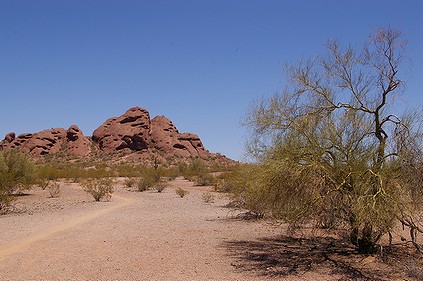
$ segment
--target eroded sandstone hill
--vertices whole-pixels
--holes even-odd
[[[166,162],[198,158],[205,160],[222,161],[231,161],[224,156],[208,152],[197,135],[190,133],[180,133],[172,121],[164,116],[157,116],[151,120],[148,110],[140,107],[133,107],[120,116],[107,119],[104,123],[95,130],[91,138],[84,136],[82,132],[76,125],[72,125],[69,129],[57,128],[34,133],[23,134],[16,136],[13,132],[6,135],[4,140],[0,142],[0,149],[20,148],[24,152],[34,157],[41,158],[47,155],[54,157],[91,158],[107,155],[112,158],[130,161],[148,161],[153,159]]]

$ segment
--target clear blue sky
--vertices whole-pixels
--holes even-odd
[[[245,131],[239,124],[254,99],[274,93],[284,87],[283,64],[322,53],[327,40],[335,38],[345,43],[362,44],[372,28],[389,25],[403,30],[409,42],[408,55],[411,59],[404,72],[408,87],[403,98],[410,105],[423,105],[421,89],[423,81],[423,1],[397,0],[322,1],[288,0],[284,1],[260,0],[251,1],[245,0],[157,0],[143,1],[115,0],[0,0],[0,139],[11,130],[19,134],[57,127],[67,128],[75,123],[88,135],[108,118],[120,115],[132,106],[140,106],[149,110],[151,115],[165,115],[172,120],[181,132],[192,132],[199,135],[208,150],[224,154],[234,159],[243,160]]]

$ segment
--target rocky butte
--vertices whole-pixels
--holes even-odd
[[[148,111],[140,107],[134,107],[127,110],[122,116],[109,118],[94,131],[91,138],[84,136],[82,132],[77,126],[73,125],[67,129],[59,128],[46,130],[36,133],[28,133],[17,136],[12,132],[6,135],[0,143],[0,150],[18,148],[35,158],[41,159],[47,155],[57,158],[78,159],[94,159],[106,156],[111,159],[133,162],[148,162],[157,161],[169,163],[178,162],[185,162],[191,159],[199,158],[205,161],[230,162],[233,161],[219,154],[211,153],[205,149],[200,139],[196,134],[188,133],[180,133],[172,121],[164,116],[157,116],[151,119]]]

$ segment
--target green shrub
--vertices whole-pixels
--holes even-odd
[[[22,190],[29,189],[35,181],[33,166],[26,155],[17,150],[9,150],[0,153],[0,212],[5,211],[10,205],[13,199],[12,195],[21,192]]]
[[[90,194],[94,197],[95,201],[99,201],[102,199],[106,200],[104,201],[109,201],[114,190],[113,189],[113,180],[109,178],[103,178],[99,179],[90,179],[86,180],[82,183],[82,187],[86,192]]]

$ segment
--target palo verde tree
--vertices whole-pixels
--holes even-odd
[[[400,66],[404,59],[406,42],[401,39],[401,33],[391,28],[374,30],[363,48],[343,47],[336,41],[328,41],[326,54],[312,59],[287,66],[289,86],[281,93],[259,101],[251,107],[245,123],[251,130],[250,152],[258,157],[260,165],[256,170],[259,175],[254,177],[255,186],[251,186],[264,202],[262,212],[287,221],[293,226],[311,222],[318,226],[345,230],[351,241],[360,252],[367,253],[374,251],[380,238],[391,231],[395,223],[399,221],[410,228],[414,244],[417,231],[423,231],[417,216],[421,212],[423,171],[421,134],[418,127],[421,119],[411,114],[401,117],[391,112],[403,83],[399,75]]]
[[[24,154],[17,150],[8,150],[6,151],[0,151],[0,213],[4,211],[9,205],[13,198],[12,195],[24,189],[29,188],[30,184],[34,182],[33,166],[29,160]]]

